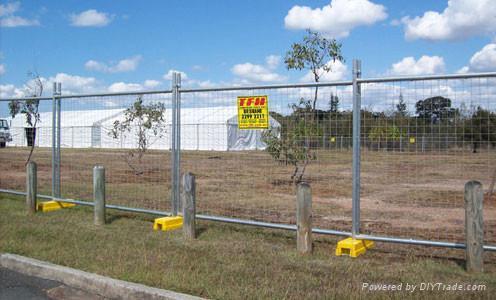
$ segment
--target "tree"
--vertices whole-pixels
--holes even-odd
[[[339,100],[338,96],[331,93],[330,99],[329,101],[329,105],[330,109],[329,112],[332,113],[337,113],[339,109]]]
[[[399,97],[399,101],[396,107],[397,114],[403,117],[407,116],[408,112],[407,111],[407,106],[405,102],[402,94],[400,93]]]
[[[315,155],[311,150],[307,138],[315,133],[315,131],[319,129],[311,125],[315,122],[307,123],[304,115],[312,110],[310,101],[301,99],[299,105],[290,105],[293,112],[287,119],[281,131],[278,129],[270,129],[264,132],[262,136],[263,141],[267,145],[266,150],[276,161],[285,165],[290,165],[294,166],[294,170],[290,178],[293,184],[299,183],[303,178],[306,168],[310,161],[316,159]]]
[[[27,158],[25,164],[26,165],[30,162],[35,146],[36,128],[37,124],[40,120],[39,105],[41,101],[37,98],[42,96],[44,85],[41,77],[35,72],[31,72],[27,75],[32,78],[26,85],[26,90],[27,98],[24,100],[13,100],[9,102],[9,109],[11,117],[14,118],[19,114],[23,114],[25,118],[30,130],[28,131],[31,136],[32,144]]]
[[[436,97],[431,97],[424,100],[419,100],[416,104],[416,112],[419,118],[421,118],[432,121],[430,123],[436,123],[441,120],[451,118],[455,113],[455,109],[451,107],[451,99],[440,96],[434,96]]]
[[[290,50],[286,53],[285,59],[285,63],[288,70],[293,69],[301,70],[306,69],[310,70],[314,78],[314,82],[319,82],[322,75],[331,71],[330,61],[345,61],[341,53],[341,44],[334,39],[325,39],[320,33],[309,30],[307,30],[307,34],[300,43],[293,43]],[[316,87],[312,107],[313,111],[315,111],[318,94],[318,87]]]
[[[491,143],[494,147],[496,144],[496,114],[487,110],[478,107],[470,119],[466,119],[463,126],[464,132],[464,140],[471,142],[473,147],[472,149],[473,153],[477,153],[477,150],[482,142],[486,142]]]
[[[134,171],[136,175],[142,175],[145,170],[142,159],[147,151],[150,144],[150,139],[154,137],[161,138],[165,132],[164,117],[165,107],[163,103],[149,104],[143,104],[142,96],[139,96],[131,107],[127,108],[124,113],[124,120],[120,121],[116,120],[113,125],[110,134],[114,139],[122,138],[123,134],[130,133],[136,136],[138,144],[137,149],[130,149],[125,157],[126,162],[130,168]]]

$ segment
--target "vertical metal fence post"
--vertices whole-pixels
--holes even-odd
[[[177,210],[180,210],[181,203],[180,196],[180,178],[181,174],[180,172],[181,140],[181,94],[180,90],[181,86],[181,73],[177,72],[176,75],[176,123],[177,121],[176,128],[176,162],[175,166],[176,172],[176,179],[175,183],[176,187],[176,196],[175,201],[176,213],[177,215]]]
[[[60,99],[61,93],[61,82],[57,83],[57,95],[60,97],[56,100],[57,102],[57,124],[56,128],[57,132],[56,159],[56,197],[60,198],[61,196],[61,179],[60,175],[61,157],[61,153],[60,149],[61,145],[61,97]]]
[[[176,115],[177,105],[177,92],[176,85],[177,87],[176,78],[176,73],[173,73],[171,86],[172,94],[172,106],[171,119],[172,117],[171,124],[172,129],[171,136],[171,214],[175,216],[177,213],[178,209],[176,205],[176,196],[177,192],[176,187],[176,143],[176,119],[177,113]]]
[[[360,131],[361,121],[360,119],[361,115],[361,91],[360,86],[357,80],[361,75],[361,61],[355,59],[353,62],[353,152],[352,173],[353,177],[352,184],[352,236],[354,237],[359,234],[360,228],[360,161],[361,157],[360,148],[360,139],[361,135]]]
[[[56,129],[57,121],[56,123],[57,112],[56,95],[57,91],[57,87],[56,82],[53,83],[52,102],[52,150],[51,148],[52,154],[52,196],[54,197],[58,196],[56,194]]]

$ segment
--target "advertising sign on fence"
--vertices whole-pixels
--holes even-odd
[[[238,129],[268,129],[269,125],[268,100],[268,96],[264,95],[264,96],[237,96],[238,116]]]

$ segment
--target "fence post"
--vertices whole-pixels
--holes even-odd
[[[56,181],[56,195],[59,199],[61,196],[61,178],[60,174],[61,158],[61,107],[61,84],[59,81],[57,84],[57,94],[59,97],[57,100],[57,127],[56,125],[57,133],[57,143],[56,148],[57,166],[56,171],[57,169],[56,176],[57,174]]]
[[[94,225],[103,225],[106,223],[105,214],[105,204],[106,200],[105,185],[105,168],[98,165],[93,168],[93,182],[94,204]]]
[[[172,81],[172,145],[171,158],[172,162],[171,183],[171,211],[173,216],[176,216],[179,209],[180,201],[180,131],[181,124],[180,117],[180,94],[181,74],[174,71]]]
[[[57,104],[55,96],[56,96],[57,91],[57,87],[56,82],[53,83],[52,104],[52,147],[51,151],[52,157],[52,196],[54,197],[58,196],[56,194],[56,129],[57,121],[56,123],[57,113]]]
[[[60,146],[60,127],[61,123],[60,119],[61,109],[61,99],[56,97],[61,95],[61,83],[53,82],[52,107],[52,196],[55,197],[60,198]]]
[[[465,184],[464,203],[465,201],[465,220],[466,268],[468,272],[483,272],[483,236],[484,232],[483,219],[483,188],[481,183],[477,181],[470,181]]]
[[[360,228],[360,161],[361,157],[360,142],[361,132],[360,134],[361,116],[361,89],[357,79],[361,77],[361,61],[354,58],[353,63],[353,163],[352,161],[353,167],[352,173],[353,177],[352,182],[352,238],[359,234]]]
[[[176,107],[177,103],[176,98],[177,94],[176,83],[176,74],[174,71],[172,78],[171,86],[172,92],[172,106],[171,119],[172,117],[171,124],[171,134],[172,132],[171,141],[171,212],[173,216],[177,216],[176,195],[177,191],[176,190],[176,167],[175,169],[176,161],[176,127],[177,122],[176,119],[177,115],[176,112],[177,108]]]
[[[312,252],[312,203],[311,188],[308,183],[303,182],[298,184],[297,189],[297,213],[297,251],[303,254],[307,254]]]
[[[196,189],[195,176],[188,172],[183,175],[182,182],[183,189],[182,192],[182,200],[183,222],[183,237],[190,239],[196,239],[196,223],[195,219],[196,213]]]
[[[26,203],[27,213],[31,215],[36,213],[37,197],[37,166],[35,162],[29,161],[26,167],[27,176],[26,177]]]

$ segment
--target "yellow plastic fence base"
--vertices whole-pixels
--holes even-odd
[[[336,249],[336,256],[347,255],[353,258],[355,258],[362,254],[366,252],[366,250],[371,248],[375,245],[373,241],[366,240],[354,239],[350,237],[345,239],[338,242]]]
[[[55,201],[47,201],[45,202],[41,202],[37,203],[37,210],[43,212],[48,212],[58,210],[64,208],[74,207],[76,205],[72,203],[59,202]]]
[[[153,229],[156,230],[169,231],[177,229],[182,227],[183,225],[183,218],[180,216],[174,216],[170,217],[164,217],[155,219],[154,222]]]

